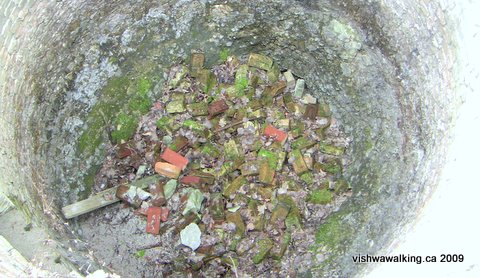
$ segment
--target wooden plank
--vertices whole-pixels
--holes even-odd
[[[103,191],[99,193],[84,200],[66,206],[61,209],[66,219],[70,219],[97,209],[114,203],[120,201],[115,195],[118,186]],[[148,187],[149,185],[154,184],[159,181],[161,177],[158,174],[153,176],[147,177],[133,182],[129,185],[132,186],[140,187],[144,189]]]

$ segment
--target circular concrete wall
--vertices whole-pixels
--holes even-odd
[[[92,176],[102,161],[106,137],[105,125],[95,113],[101,105],[103,113],[113,113],[125,102],[126,96],[115,94],[124,85],[118,82],[123,79],[148,78],[156,84],[151,97],[160,92],[164,71],[173,63],[187,59],[192,49],[201,49],[207,53],[207,65],[217,63],[219,50],[228,48],[231,54],[243,55],[252,52],[264,53],[274,58],[282,68],[290,68],[305,79],[316,96],[330,103],[334,114],[352,141],[349,151],[352,161],[345,176],[353,187],[353,197],[318,227],[316,247],[320,255],[312,258],[313,268],[301,273],[331,276],[350,276],[361,271],[364,266],[352,263],[351,254],[373,254],[388,247],[394,237],[412,220],[435,186],[443,164],[450,126],[459,102],[455,92],[455,49],[453,23],[442,5],[420,1],[385,2],[381,1],[289,1],[275,0],[246,3],[242,1],[126,1],[42,1],[14,0],[2,2],[0,49],[2,65],[0,73],[0,164],[2,189],[27,216],[44,225],[59,242],[59,251],[76,267],[90,265],[89,272],[99,267],[95,258],[89,255],[88,247],[76,233],[76,221],[65,221],[59,211],[62,206],[81,199],[92,192]]]

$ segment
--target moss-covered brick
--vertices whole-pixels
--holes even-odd
[[[198,132],[202,132],[205,130],[205,126],[200,123],[196,122],[195,120],[189,119],[184,121],[183,126],[193,131]]]
[[[180,83],[184,77],[188,74],[188,69],[186,66],[180,65],[182,66],[179,66],[175,74],[171,80],[169,82],[169,88],[172,89],[177,88]]]
[[[234,160],[240,156],[240,154],[236,143],[235,140],[231,139],[230,140],[224,143],[224,153],[226,158],[232,160]]]
[[[292,136],[293,138],[297,138],[303,135],[304,133],[305,128],[305,124],[302,122],[295,122],[291,128],[291,131],[289,132]]]
[[[330,159],[320,163],[315,163],[314,168],[315,169],[318,171],[319,170],[321,170],[330,174],[337,175],[335,174],[341,173],[342,170],[342,166],[341,162],[337,159]]]
[[[306,172],[300,175],[300,179],[306,183],[308,185],[312,185],[314,182],[314,176],[311,171],[307,172]]]
[[[216,86],[217,82],[215,75],[209,70],[207,69],[203,69],[199,71],[198,72],[198,76],[197,80],[198,80],[201,86],[201,88],[203,92],[208,94]]]
[[[316,142],[307,138],[303,136],[300,137],[293,141],[291,145],[293,149],[297,149],[301,150],[309,148],[315,145],[316,143]]]
[[[269,164],[270,167],[274,169],[276,168],[278,160],[278,156],[276,153],[269,151],[265,149],[261,149],[258,153],[257,156],[258,160],[267,160]]]
[[[271,166],[267,159],[264,159],[259,162],[259,182],[265,184],[270,185],[274,183],[275,173],[275,168]]]
[[[333,194],[332,193],[328,188],[323,188],[325,189],[318,189],[314,190],[307,195],[307,202],[309,202],[315,204],[327,204],[331,202],[333,198]]]
[[[292,197],[286,194],[279,194],[281,195],[277,195],[277,198],[278,202],[282,202],[290,207],[290,211],[286,219],[285,220],[285,224],[287,228],[288,231],[292,231],[292,229],[297,228],[301,228],[302,223],[301,219],[302,219],[301,215],[300,210],[296,204],[296,203],[292,198]]]
[[[227,161],[221,166],[220,170],[216,171],[215,172],[215,176],[218,178],[220,178],[234,171],[233,164],[234,164],[233,161]]]
[[[273,210],[269,221],[270,225],[273,225],[281,227],[284,225],[284,222],[290,211],[290,207],[289,205],[279,201]]]
[[[235,76],[234,87],[236,91],[237,97],[240,97],[244,95],[247,88],[249,84],[248,73],[248,66],[246,65],[241,65],[237,70]]]
[[[224,187],[223,194],[225,197],[228,197],[237,192],[240,188],[242,186],[246,184],[247,184],[247,180],[245,177],[241,176],[240,176],[236,178],[231,182],[227,183]]]
[[[209,209],[213,219],[216,223],[222,223],[225,219],[225,205],[223,197],[221,193],[213,193],[211,194],[210,195],[210,204]]]
[[[339,147],[323,142],[321,142],[318,144],[320,152],[327,154],[334,155],[343,155],[345,151],[345,148],[343,147]]]
[[[201,152],[211,157],[212,158],[218,158],[221,154],[220,150],[214,145],[211,143],[205,143],[200,149]]]
[[[246,230],[245,224],[242,218],[239,209],[238,211],[231,213],[232,212],[227,212],[226,215],[226,221],[235,224],[235,233],[240,236],[242,236],[245,234],[245,230]]]
[[[254,251],[256,251],[252,259],[255,264],[258,264],[262,262],[267,256],[272,248],[274,243],[270,238],[266,237],[267,238],[260,239],[255,249],[257,249]]]
[[[167,113],[172,114],[177,113],[181,113],[185,112],[186,108],[185,107],[185,103],[183,99],[179,100],[175,100],[171,101],[166,105],[166,109]]]
[[[269,70],[268,68],[267,75],[268,81],[271,85],[272,84],[276,82],[277,82],[280,74],[280,70],[278,66],[274,62]]]
[[[251,53],[249,56],[247,64],[249,66],[268,71],[269,70],[271,69],[273,65],[273,61],[270,57],[263,55],[255,53]]]
[[[298,175],[300,175],[308,171],[308,168],[303,159],[303,157],[300,151],[301,150],[296,149],[290,152],[290,154],[289,160],[290,160],[293,166],[294,170],[297,174]]]
[[[205,60],[205,55],[202,53],[192,53],[191,57],[190,70],[191,73],[189,74],[193,77],[196,77],[198,72],[203,68]]]

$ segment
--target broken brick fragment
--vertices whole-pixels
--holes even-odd
[[[185,169],[188,163],[189,162],[187,158],[186,158],[174,151],[169,148],[165,148],[167,149],[162,153],[161,158],[162,159],[174,165],[183,170]]]
[[[129,189],[129,186],[123,185],[119,185],[117,188],[116,193],[117,194],[115,194],[117,198],[122,200],[127,201],[126,198],[126,193]]]
[[[154,206],[158,206],[158,207],[162,206],[166,204],[166,200],[164,192],[164,184],[163,182],[159,182],[159,183],[155,185],[150,187],[150,190],[149,190],[152,195],[152,205]]]
[[[155,171],[160,174],[167,177],[174,179],[177,179],[180,174],[181,170],[182,169],[172,164],[163,162],[157,162],[155,165]]]
[[[117,153],[117,157],[120,159],[123,159],[127,157],[132,155],[133,154],[133,150],[130,148],[129,147],[128,143],[124,143],[119,145],[119,149]]]
[[[181,183],[191,185],[197,185],[201,183],[201,178],[196,176],[184,176],[180,181]]]
[[[264,131],[264,134],[269,137],[274,137],[276,142],[284,142],[287,137],[287,134],[284,132],[276,128],[271,125],[267,125]]]
[[[146,232],[151,234],[158,235],[160,230],[160,225],[162,209],[159,207],[155,207],[153,206],[148,208],[147,213],[147,221]]]
[[[208,113],[210,117],[213,117],[224,112],[228,110],[229,106],[227,105],[226,101],[222,99],[222,100],[215,101],[211,103],[208,107]]]
[[[318,104],[307,104],[305,112],[303,116],[305,119],[315,120],[317,116],[318,112],[319,106]]]
[[[189,144],[188,139],[185,137],[180,135],[176,137],[172,144],[170,144],[169,148],[174,151],[177,152],[181,151],[184,148]]]
[[[162,222],[166,222],[168,220],[169,210],[168,208],[164,207],[162,207],[161,210],[161,216],[160,214],[161,220]]]

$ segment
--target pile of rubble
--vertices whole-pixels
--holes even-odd
[[[113,148],[95,181],[109,187],[118,186],[116,196],[134,207],[139,215],[147,215],[147,232],[155,235],[173,231],[181,243],[202,256],[191,265],[195,270],[216,259],[229,266],[235,266],[237,256],[248,256],[256,265],[268,258],[279,260],[290,247],[291,233],[296,229],[302,229],[303,217],[302,208],[308,203],[323,205],[330,203],[337,196],[349,194],[350,186],[341,175],[346,163],[344,152],[349,142],[336,127],[328,105],[309,94],[304,81],[288,70],[282,72],[272,59],[266,56],[252,53],[245,62],[231,55],[224,63],[208,69],[204,68],[205,55],[201,53],[192,53],[190,67],[183,65],[174,66],[167,76],[163,94],[143,118],[133,138]],[[146,191],[139,187],[124,185],[132,181],[153,175],[160,175],[159,182],[151,185]]]

